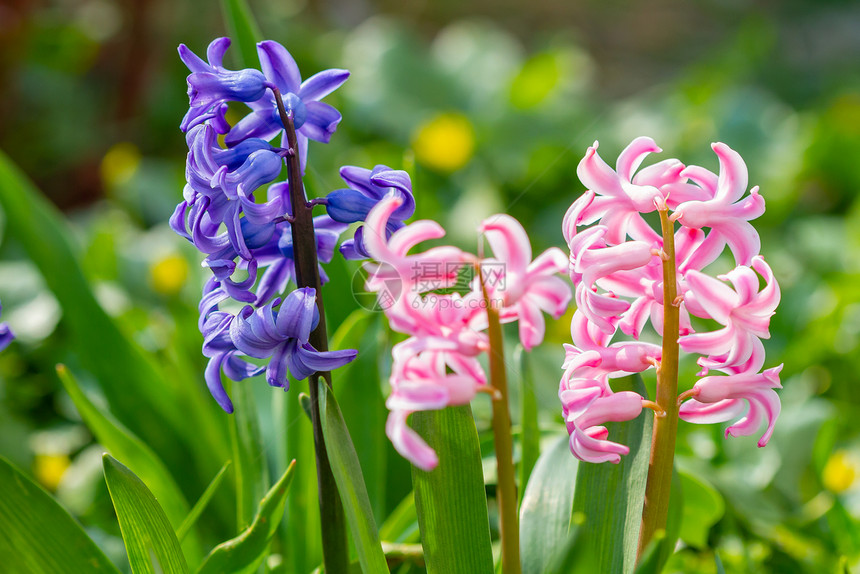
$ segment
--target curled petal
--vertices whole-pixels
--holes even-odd
[[[573,422],[574,430],[570,438],[570,445],[571,451],[578,459],[588,462],[611,462],[617,464],[620,460],[621,455],[629,453],[629,447],[607,440],[608,432],[601,424],[611,421],[618,422],[631,420],[639,415],[642,409],[642,397],[635,392],[621,392],[608,396],[595,399],[579,417]]]
[[[434,450],[413,430],[408,426],[407,421],[410,411],[390,411],[386,424],[386,434],[399,454],[408,460],[417,467],[428,472],[434,469],[438,464],[438,458]]]

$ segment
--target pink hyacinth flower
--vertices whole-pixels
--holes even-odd
[[[425,307],[420,301],[421,291],[430,288],[448,287],[456,283],[460,265],[474,258],[451,245],[432,248],[422,253],[410,255],[409,251],[421,242],[444,237],[446,232],[437,222],[428,220],[416,221],[394,232],[389,239],[386,235],[386,227],[391,216],[404,201],[397,193],[390,193],[370,211],[363,228],[364,247],[376,263],[365,263],[364,267],[368,274],[366,284],[367,290],[386,294],[392,299],[387,305],[386,313],[393,329],[409,334],[419,328],[416,323],[428,320],[413,310]]]
[[[574,314],[571,326],[573,345],[565,344],[566,356],[562,368],[577,372],[578,376],[597,378],[597,373],[602,372],[611,377],[615,377],[642,372],[654,366],[661,359],[662,351],[660,346],[643,342],[621,342],[609,344],[610,336],[604,333],[588,320],[578,309]]]
[[[618,317],[629,308],[630,304],[627,300],[618,299],[614,293],[599,294],[595,287],[599,280],[617,272],[636,269],[647,265],[654,257],[651,244],[641,241],[627,241],[618,245],[608,246],[605,238],[609,231],[604,226],[598,225],[581,232],[570,240],[570,276],[576,286],[576,302],[579,309],[606,334],[614,333]]]
[[[753,353],[758,338],[769,338],[769,322],[780,300],[780,291],[771,269],[761,256],[752,258],[752,267],[740,266],[721,278],[732,283],[734,290],[723,282],[694,270],[688,271],[686,278],[688,290],[685,296],[692,313],[704,312],[704,317],[713,319],[725,327],[716,331],[689,335],[679,338],[680,346],[684,351],[709,356],[706,360],[700,362],[705,369],[737,366],[749,360]],[[765,279],[766,286],[759,292],[759,281],[756,272]]]
[[[717,180],[706,170],[692,166],[684,170],[681,175],[700,185],[709,195],[712,191],[712,199],[687,201],[678,205],[671,217],[686,227],[700,229],[704,227],[710,228],[709,235],[699,250],[703,257],[719,254],[727,244],[739,265],[749,265],[753,257],[760,252],[760,237],[749,221],[761,216],[765,209],[765,200],[758,192],[758,187],[753,187],[747,197],[742,199],[746,191],[748,183],[748,173],[746,165],[740,155],[723,143],[715,143],[711,146],[719,158],[720,172]]]
[[[759,373],[757,369],[761,367],[760,361],[756,368],[746,372],[721,376],[708,376],[697,381],[692,390],[684,394],[693,398],[682,404],[679,413],[680,418],[691,423],[708,424],[727,421],[735,418],[745,411],[744,401],[748,402],[748,410],[743,418],[727,428],[725,432],[726,436],[748,436],[756,433],[764,420],[768,426],[758,442],[759,447],[765,446],[773,433],[775,423],[780,411],[780,399],[774,389],[782,388],[779,377],[783,364]]]
[[[386,405],[390,412],[386,426],[386,433],[397,451],[416,466],[426,471],[432,470],[439,463],[436,454],[417,433],[408,426],[407,419],[412,412],[437,410],[450,406],[468,404],[479,391],[488,389],[483,383],[485,379],[482,370],[477,378],[470,372],[447,372],[448,361],[444,353],[429,351],[416,356],[408,341],[393,350],[394,362],[391,378],[392,392],[386,401]]]
[[[665,197],[656,185],[664,185],[680,172],[680,161],[661,162],[643,170],[634,178],[634,173],[648,154],[662,151],[650,137],[638,137],[619,154],[615,171],[601,159],[597,153],[598,141],[589,148],[577,168],[577,174],[586,187],[597,195],[591,203],[583,220],[585,224],[598,220],[609,229],[608,243],[612,245],[623,243],[628,235],[632,238],[649,242],[659,239],[659,235],[645,222],[641,215],[655,210],[655,199]]]
[[[484,261],[497,261],[504,264],[503,277],[496,277],[491,280],[485,280],[491,299],[500,302],[499,316],[502,323],[518,320],[520,340],[527,351],[543,342],[545,328],[544,311],[557,320],[566,310],[572,297],[568,286],[558,275],[567,269],[568,259],[559,248],[549,248],[532,261],[532,251],[529,239],[522,225],[513,218],[505,214],[493,216],[484,221],[479,228],[492,248],[495,259]]]
[[[567,422],[570,430],[570,449],[573,455],[580,460],[588,462],[606,462],[619,463],[621,455],[629,454],[629,447],[608,440],[608,430],[602,425],[607,422],[618,422],[632,420],[640,414],[643,408],[642,397],[635,392],[625,391],[594,399],[582,413]]]

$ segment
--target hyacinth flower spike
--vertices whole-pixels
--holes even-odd
[[[597,155],[595,146],[588,149],[577,171],[589,190],[570,206],[561,228],[570,249],[569,274],[576,288],[577,309],[572,326],[573,345],[567,345],[559,393],[574,455],[583,460],[616,461],[626,450],[606,440],[601,420],[627,420],[641,410],[632,397],[625,399],[612,391],[611,378],[657,366],[656,412],[666,414],[655,421],[639,548],[640,556],[656,530],[665,527],[678,418],[699,423],[730,421],[747,414],[728,428],[726,436],[755,435],[762,423],[767,425],[758,445],[763,446],[770,439],[779,410],[780,366],[761,371],[765,361],[762,339],[769,337],[769,322],[779,301],[779,288],[769,267],[759,255],[760,239],[750,222],[764,212],[764,200],[754,187],[747,196],[748,168],[738,154],[721,142],[712,146],[720,161],[719,174],[668,159],[635,172],[646,154],[660,150],[650,138],[637,138],[621,153],[614,171]],[[699,355],[700,378],[690,391],[677,396],[678,357],[680,349]],[[612,342],[618,330],[639,340],[649,323],[663,339],[659,353],[647,343]],[[728,247],[738,267],[714,279],[703,271]],[[695,332],[691,316],[716,321],[722,328],[709,332]],[[651,230],[643,215],[658,211],[661,233]],[[618,409],[605,412],[602,405],[616,405]]]

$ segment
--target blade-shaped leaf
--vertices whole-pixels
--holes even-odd
[[[331,349],[358,349],[358,356],[354,361],[334,373],[338,399],[344,418],[360,462],[374,516],[379,522],[384,518],[385,510],[387,459],[386,437],[384,431],[387,412],[380,385],[381,378],[378,366],[381,343],[381,332],[378,315],[360,309],[351,314],[332,338]],[[340,381],[349,382],[341,385]]]
[[[0,456],[0,532],[0,563],[3,571],[12,574],[53,574],[59,572],[71,574],[104,573],[109,574],[120,574],[117,570],[69,513],[44,490],[6,460]]]
[[[295,470],[295,461],[293,461],[284,474],[260,502],[258,511],[251,525],[238,536],[217,546],[209,555],[199,569],[198,574],[244,573],[256,571],[265,556],[266,551],[278,528],[284,514],[286,499]]]
[[[416,542],[420,541],[420,534],[418,526],[417,515],[414,497],[414,493],[410,492],[390,514],[380,528],[380,536],[383,541],[403,543]]]
[[[123,460],[130,470],[140,477],[160,502],[173,528],[178,528],[188,514],[189,506],[173,478],[157,455],[143,442],[109,414],[95,406],[81,389],[72,373],[63,365],[57,365],[56,369],[60,380],[70,396],[82,418],[98,440],[113,456]],[[201,557],[197,540],[192,537],[184,546],[184,550],[194,557],[193,562],[198,562]]]
[[[538,423],[538,410],[533,378],[527,351],[519,344],[516,351],[515,360],[520,366],[521,436],[520,448],[519,483],[521,502],[532,472],[540,455],[540,435]]]
[[[188,567],[173,529],[161,506],[147,487],[134,473],[110,455],[104,454],[103,461],[105,478],[116,513],[133,574],[151,573],[155,574],[188,572]]]
[[[558,549],[570,539],[569,533],[578,465],[578,461],[570,454],[568,437],[564,435],[559,437],[552,447],[541,455],[538,460],[524,494],[520,510],[521,532],[520,548],[524,574],[544,574]]]
[[[583,513],[589,526],[589,546],[595,553],[599,572],[629,573],[634,571],[650,453],[652,413],[647,410],[634,420],[620,423],[609,423],[605,425],[609,432],[609,440],[629,446],[630,452],[616,465],[610,463],[594,464],[581,464],[578,469],[573,507],[574,511]],[[645,386],[639,376],[613,380],[615,391],[632,390],[646,397]]]
[[[216,492],[232,462],[229,459],[220,470],[190,511],[176,531],[177,537],[181,543],[189,532]]]
[[[437,453],[439,464],[432,472],[426,472],[413,467],[413,480],[415,500],[428,574],[493,574],[493,561],[487,507],[478,437],[470,405],[412,414],[412,426]]]
[[[245,0],[223,0],[223,6],[224,17],[228,33],[234,40],[235,57],[238,61],[239,67],[244,68],[253,66],[257,56],[256,49],[256,42],[262,39],[262,35],[250,9]]]
[[[320,414],[326,449],[356,549],[362,568],[365,572],[382,573],[388,570],[361,470],[359,461],[340,410],[324,379],[320,378],[319,385]]]
[[[242,383],[235,383],[231,385],[233,391],[234,413],[230,421],[230,436],[233,456],[236,461],[235,469],[237,520],[239,530],[246,528],[254,518],[254,510],[257,503],[263,496],[268,486],[266,462],[253,393],[251,385]]]

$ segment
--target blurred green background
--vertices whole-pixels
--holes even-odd
[[[682,549],[671,560],[669,572],[715,572],[714,548],[729,572],[830,572],[860,561],[860,352],[860,3],[847,1],[610,1],[341,1],[263,0],[250,3],[266,37],[280,41],[293,53],[305,77],[325,68],[344,67],[353,73],[344,88],[327,99],[345,116],[330,145],[311,144],[308,189],[318,196],[340,187],[339,166],[385,164],[411,172],[420,216],[441,220],[456,243],[475,245],[474,224],[493,212],[507,211],[525,223],[536,250],[563,243],[559,227],[566,208],[583,191],[575,173],[577,162],[596,138],[609,164],[632,138],[650,134],[669,156],[717,170],[709,142],[722,141],[741,153],[767,202],[767,213],[758,222],[763,249],[784,290],[782,303],[772,323],[768,367],[783,362],[783,410],[770,446],[757,450],[754,439],[723,439],[721,428],[682,424],[678,464],[704,482],[685,516]],[[0,7],[0,146],[27,174],[69,220],[82,268],[100,305],[135,343],[163,363],[177,385],[194,385],[210,418],[226,430],[231,423],[204,394],[196,305],[205,273],[193,248],[167,229],[167,219],[182,195],[185,141],[177,126],[187,106],[183,67],[175,51],[180,41],[202,54],[211,38],[225,34],[220,5],[209,1],[6,0]],[[114,559],[124,553],[103,479],[99,448],[54,374],[55,363],[66,362],[97,398],[101,384],[79,357],[81,345],[99,345],[98,339],[82,341],[63,319],[68,313],[16,238],[5,232],[0,255],[0,301],[18,340],[0,356],[0,454],[33,473],[83,524]],[[555,323],[534,364],[542,428],[548,436],[563,432],[556,392],[568,322]],[[192,465],[170,436],[149,436],[134,428],[165,461],[192,502],[223,463],[223,457]],[[342,284],[325,288],[332,332],[359,305],[348,295],[355,268],[336,256],[329,273]],[[258,379],[253,384],[265,445],[289,441],[277,429],[280,396]],[[386,517],[410,486],[382,482],[377,520]],[[408,467],[386,448],[388,477],[408,477]],[[264,448],[275,475],[282,472],[281,447]],[[696,366],[687,364],[681,387],[691,387]],[[229,527],[212,526],[213,540],[232,535]],[[486,405],[474,406],[480,422],[488,416]]]

